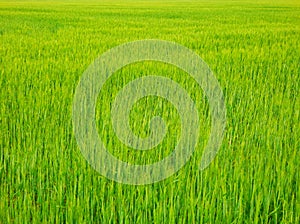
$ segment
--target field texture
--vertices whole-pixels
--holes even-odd
[[[300,1],[271,1],[223,1],[121,2],[29,2],[0,2],[0,223],[226,223],[300,223],[300,17]],[[149,134],[149,120],[154,116],[158,115],[164,118],[169,127],[166,137],[160,145],[149,151],[137,151],[127,147],[118,140],[112,128],[110,110],[111,102],[124,85],[138,77],[157,74],[171,78],[184,88],[196,103],[200,122],[200,136],[196,150],[189,162],[178,172],[166,180],[149,185],[135,186],[116,183],[98,174],[82,156],[73,132],[72,115],[72,105],[75,89],[85,69],[102,53],[119,44],[142,39],[159,39],[177,42],[199,54],[212,69],[225,95],[227,118],[225,137],[216,159],[202,172],[197,169],[210,132],[210,110],[205,95],[189,75],[171,65],[155,62],[141,62],[124,67],[113,75],[104,86],[98,98],[96,112],[98,132],[110,153],[121,160],[136,164],[150,164],[160,160],[172,152],[180,135],[180,117],[172,105],[162,98],[152,96],[141,99],[133,108],[130,117],[130,124],[135,134],[145,137]]]

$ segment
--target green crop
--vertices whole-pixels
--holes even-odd
[[[300,2],[291,0],[283,1],[186,1],[151,2],[147,1],[110,2],[84,1],[63,1],[57,2],[9,1],[0,3],[0,217],[0,223],[226,223],[300,223],[300,21]],[[137,151],[123,145],[115,135],[111,124],[110,109],[112,100],[125,84],[139,77],[150,75],[161,75],[171,78],[184,88],[195,102],[200,116],[200,137],[194,154],[189,162],[178,172],[166,180],[149,185],[135,186],[120,184],[107,179],[94,171],[81,154],[73,132],[72,115],[72,105],[75,89],[85,69],[100,55],[111,48],[120,44],[140,39],[160,39],[176,42],[196,52],[210,67],[216,76],[225,95],[227,118],[225,138],[216,158],[204,172],[197,169],[210,132],[210,111],[205,95],[189,75],[171,65],[155,62],[141,62],[129,65],[116,72],[104,86],[98,97],[96,112],[98,133],[110,153],[124,161],[136,164],[150,164],[160,160],[172,152],[180,135],[180,117],[170,103],[159,97],[147,97],[141,100],[133,107],[129,122],[135,134],[146,138],[149,130],[149,120],[154,116],[158,115],[164,118],[169,127],[166,137],[160,145],[146,152]]]

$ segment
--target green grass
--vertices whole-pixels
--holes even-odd
[[[151,223],[300,223],[300,217],[300,73],[300,4],[296,1],[278,1],[273,4],[271,0],[262,2],[224,1],[199,1],[154,3],[139,1],[103,3],[91,2],[0,2],[0,212],[0,223]],[[225,137],[219,153],[211,165],[201,173],[198,169],[202,152],[208,138],[210,123],[208,103],[202,91],[197,88],[193,79],[178,69],[159,63],[149,62],[130,65],[117,72],[105,85],[98,98],[96,115],[99,133],[110,152],[120,159],[133,163],[143,164],[158,161],[170,153],[178,138],[180,127],[179,117],[171,104],[157,97],[149,97],[139,102],[133,109],[130,121],[135,133],[147,136],[148,120],[155,115],[161,115],[171,127],[163,143],[149,152],[136,152],[122,145],[114,135],[110,120],[110,102],[122,87],[135,78],[147,75],[158,74],[170,77],[184,87],[195,101],[200,115],[201,134],[196,151],[190,161],[177,173],[164,181],[144,186],[123,185],[109,180],[95,172],[82,156],[75,140],[72,123],[72,104],[74,92],[82,74],[93,60],[110,48],[126,42],[140,39],[160,39],[174,41],[191,49],[201,56],[213,70],[225,94],[227,113],[227,125]]]

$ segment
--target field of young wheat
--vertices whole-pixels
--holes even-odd
[[[132,1],[80,1],[74,2],[61,0],[60,2],[16,1],[0,1],[0,223],[228,223],[300,223],[300,16],[300,2],[291,0],[283,1],[167,1],[162,2]],[[209,137],[211,124],[211,114],[208,100],[193,78],[183,71],[169,64],[150,61],[139,62],[128,65],[114,73],[103,86],[97,100],[95,114],[98,134],[109,152],[119,159],[132,164],[151,164],[161,160],[171,153],[180,137],[180,115],[167,99],[155,96],[144,97],[133,106],[130,115],[129,124],[134,134],[146,138],[149,134],[149,121],[155,116],[162,116],[168,127],[164,140],[151,150],[135,150],[123,144],[116,135],[111,120],[111,105],[120,90],[128,83],[138,78],[151,75],[159,75],[170,78],[184,88],[194,102],[199,115],[200,128],[195,151],[184,167],[167,179],[147,185],[133,185],[120,183],[110,180],[94,170],[82,155],[74,134],[74,126],[72,120],[72,108],[75,90],[85,70],[99,56],[113,47],[132,41],[154,39],[175,42],[197,53],[211,68],[223,92],[226,106],[226,128],[222,144],[216,157],[204,171],[198,170],[202,153]]]

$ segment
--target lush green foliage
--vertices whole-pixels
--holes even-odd
[[[300,140],[300,4],[295,1],[271,2],[203,1],[191,2],[148,3],[144,2],[66,3],[16,3],[12,2],[0,3],[0,182],[0,223],[14,222],[21,223],[57,222],[102,223],[300,223]],[[134,131],[142,136],[147,136],[148,120],[155,115],[162,115],[170,126],[167,138],[153,151],[138,153],[122,145],[114,135],[110,122],[110,102],[121,87],[134,78],[151,74],[158,74],[170,77],[184,87],[196,102],[201,115],[201,134],[195,154],[182,170],[164,181],[146,186],[133,186],[118,184],[103,177],[93,170],[82,156],[75,140],[72,124],[72,103],[74,91],[83,72],[91,62],[103,52],[119,44],[138,39],[160,39],[174,41],[191,49],[200,55],[212,68],[225,94],[228,119],[226,133],[220,152],[211,165],[203,173],[198,170],[201,154],[208,137],[210,124],[208,104],[203,94],[188,75],[172,67],[154,62],[140,63],[128,66],[116,73],[99,95],[97,110],[98,131],[111,153],[123,160],[133,163],[151,163],[159,160],[170,153],[176,142],[180,125],[178,115],[172,106],[160,98],[150,97],[140,101],[133,109],[130,122]]]

